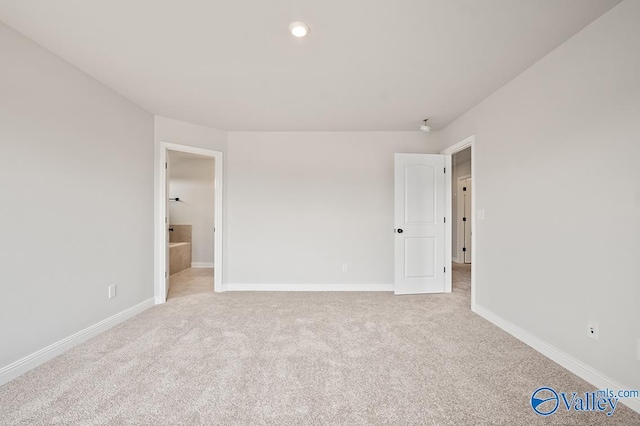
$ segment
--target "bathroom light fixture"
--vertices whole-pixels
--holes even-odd
[[[292,23],[289,27],[290,32],[297,38],[301,38],[305,36],[309,33],[309,27],[305,24],[303,22],[297,21]]]
[[[427,133],[431,131],[431,127],[427,125],[427,123],[428,119],[424,119],[423,122],[424,123],[420,126],[420,130],[425,133]]]

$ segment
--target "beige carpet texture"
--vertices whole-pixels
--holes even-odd
[[[469,310],[469,267],[456,267],[457,283],[452,294],[405,296],[368,292],[355,293],[255,292],[204,293],[174,298],[78,346],[0,388],[0,425],[439,425],[640,425],[640,415],[620,404],[610,418],[605,413],[568,411],[562,408],[546,418],[534,413],[529,403],[533,391],[544,385],[562,391],[594,391],[592,386]]]

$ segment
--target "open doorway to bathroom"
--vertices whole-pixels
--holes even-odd
[[[222,152],[165,142],[160,142],[158,169],[158,190],[156,200],[156,282],[154,291],[156,303],[163,303],[169,299],[205,292],[222,291],[222,224],[223,156]]]
[[[214,292],[214,277],[215,195],[215,161],[213,157],[179,151],[168,150],[167,172],[168,176],[169,267],[169,288],[167,294],[167,300],[199,293]]]

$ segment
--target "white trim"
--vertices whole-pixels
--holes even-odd
[[[476,249],[478,237],[476,222],[476,211],[477,206],[476,199],[476,178],[477,174],[476,159],[476,138],[474,134],[443,150],[441,154],[450,156],[471,146],[471,165],[472,193],[471,220],[473,233],[474,233],[471,244],[472,249],[471,276],[471,308],[475,307],[476,295]],[[449,261],[451,258],[451,248],[449,248]],[[451,239],[451,230],[449,226],[449,239]],[[448,266],[452,268],[450,260]],[[448,207],[451,208],[450,202]]]
[[[89,339],[98,335],[120,323],[121,323],[139,314],[154,305],[154,298],[150,298],[136,305],[82,330],[70,336],[52,344],[27,356],[0,369],[0,385],[4,384],[14,379],[32,369],[46,362]]]
[[[214,268],[214,262],[192,262],[191,264],[191,268]]]
[[[440,154],[448,155],[452,155],[465,149],[470,146],[472,146],[475,142],[475,135],[472,135],[459,142],[444,149]],[[472,171],[473,173],[473,168]]]
[[[444,247],[445,285],[444,293],[452,293],[452,267],[451,263],[452,249],[452,220],[452,178],[447,178],[447,174],[452,177],[452,155],[445,155],[445,169],[448,173],[445,173],[445,218],[447,218],[445,225]]]
[[[166,205],[165,201],[167,197],[166,182],[167,177],[165,165],[168,155],[168,150],[185,152],[214,158],[215,162],[215,200],[214,225],[215,229],[214,240],[214,268],[216,272],[214,276],[214,291],[219,292],[223,291],[222,279],[223,273],[223,190],[224,163],[223,152],[190,146],[160,141],[159,167],[160,173],[158,187],[159,193],[156,203],[155,243],[158,254],[156,258],[156,281],[154,287],[155,304],[165,303],[167,295],[165,273],[168,269],[166,263],[166,232],[164,220],[166,216]]]
[[[226,283],[226,291],[275,291],[298,292],[389,292],[394,292],[394,283],[380,284],[360,284],[356,283],[342,284],[299,284],[289,283],[285,284],[237,283]]]
[[[600,390],[605,388],[617,390],[628,389],[632,389],[633,387],[621,385],[600,372],[585,364],[516,325],[506,320],[487,309],[474,303],[472,310],[479,315],[547,357],[558,364],[591,384]],[[620,401],[633,410],[640,413],[640,399],[636,398],[621,398]]]

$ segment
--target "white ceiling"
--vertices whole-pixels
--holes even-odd
[[[372,130],[377,131],[416,130],[425,116],[434,129],[441,129],[615,5],[620,0],[229,0],[0,0],[0,20],[57,54],[152,113],[225,130]],[[290,22],[302,19],[311,29],[306,39],[295,39],[287,32]]]

